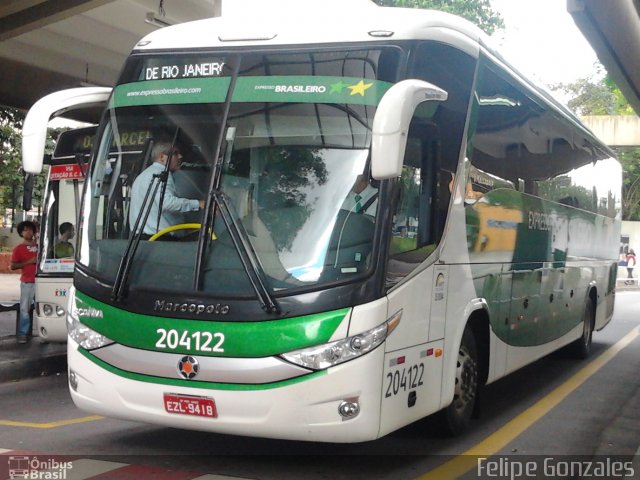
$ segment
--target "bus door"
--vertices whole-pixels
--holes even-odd
[[[65,341],[67,336],[66,325],[66,306],[75,264],[75,232],[77,228],[79,208],[84,179],[84,173],[80,163],[58,163],[50,166],[44,201],[43,223],[40,231],[39,260],[36,278],[36,306],[34,318],[41,341]]]
[[[77,162],[72,164],[63,164],[51,165],[46,191],[44,224],[41,232],[42,256],[44,261],[41,266],[42,273],[65,273],[73,272],[73,264],[74,250],[66,245],[72,241],[63,244],[66,248],[61,248],[60,235],[60,227],[64,224],[70,224],[76,230],[81,195],[84,179],[82,168]]]

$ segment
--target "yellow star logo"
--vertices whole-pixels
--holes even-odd
[[[355,85],[351,86],[347,86],[351,91],[350,95],[354,95],[359,94],[362,96],[364,96],[365,91],[373,85],[373,83],[365,84],[363,80],[360,81],[360,82]]]

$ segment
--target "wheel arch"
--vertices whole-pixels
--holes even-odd
[[[490,321],[488,304],[484,298],[474,298],[466,304],[458,314],[460,318],[464,318],[465,322],[451,322],[447,328],[445,347],[447,359],[444,366],[440,408],[446,408],[451,402],[454,395],[455,374],[456,362],[464,332],[467,327],[471,328],[477,345],[480,364],[480,384],[485,384],[488,376],[490,361],[489,355],[490,335]]]

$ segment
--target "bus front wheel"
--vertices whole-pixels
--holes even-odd
[[[451,436],[459,435],[468,428],[478,400],[479,384],[479,376],[478,353],[475,336],[471,328],[467,326],[464,331],[461,342],[456,367],[454,396],[452,403],[439,413],[444,433]]]

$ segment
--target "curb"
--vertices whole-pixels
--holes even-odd
[[[15,341],[15,337],[3,337],[0,341],[0,350],[6,353],[10,349],[11,355],[4,355],[0,359],[0,383],[20,380],[30,378],[45,376],[66,372],[67,368],[66,347],[61,350],[61,346],[49,345],[16,345]],[[33,354],[33,349],[37,349],[37,355]],[[31,339],[32,344],[38,341]]]
[[[55,356],[18,360],[14,360],[0,366],[0,383],[14,381],[66,372],[67,366],[66,355],[57,355]]]

